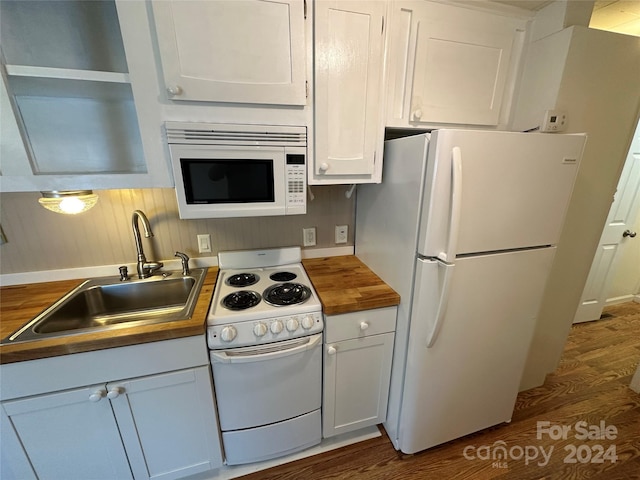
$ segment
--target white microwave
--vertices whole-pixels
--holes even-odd
[[[306,214],[307,152],[307,127],[167,122],[165,126],[170,153],[180,218],[186,219]]]

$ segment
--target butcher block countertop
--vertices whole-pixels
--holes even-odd
[[[333,315],[384,307],[394,306],[400,304],[400,296],[374,273],[361,261],[355,255],[344,256],[304,259],[303,264],[321,301],[324,314]]]
[[[208,271],[191,319],[140,326],[126,326],[106,331],[85,333],[70,336],[0,345],[0,363],[9,363],[151,342],[204,334],[206,329],[206,317],[218,273],[218,267],[209,267]],[[320,298],[325,314],[332,315],[390,306],[399,304],[400,297],[356,257],[351,255],[303,260],[303,264]],[[5,338],[25,324],[64,295],[84,281],[83,279],[50,282],[0,287],[0,338]]]

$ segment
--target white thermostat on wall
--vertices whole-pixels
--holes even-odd
[[[543,121],[540,130],[542,132],[559,132],[564,131],[566,127],[567,117],[566,112],[557,110],[546,110]]]

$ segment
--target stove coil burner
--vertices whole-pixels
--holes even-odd
[[[269,304],[275,306],[283,306],[299,304],[305,302],[310,297],[311,293],[310,289],[302,284],[294,283],[282,283],[268,287],[263,293],[264,300]]]
[[[254,284],[259,281],[259,276],[253,273],[238,273],[240,274],[235,274],[227,278],[226,283],[227,285],[235,287],[246,287]]]
[[[269,278],[274,281],[283,282],[289,282],[297,277],[296,273],[285,271],[279,271],[281,272],[276,272],[272,274],[271,274]]]
[[[224,297],[222,301],[223,306],[231,310],[242,310],[250,308],[260,303],[261,297],[257,292],[245,290],[234,292]]]

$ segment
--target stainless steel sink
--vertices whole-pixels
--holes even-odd
[[[126,325],[144,325],[190,318],[194,308],[206,274],[206,268],[191,269],[189,275],[184,275],[179,271],[167,272],[143,279],[132,279],[120,282],[120,277],[107,277],[88,280],[68,293],[17,331],[0,342],[4,344],[116,328]]]

